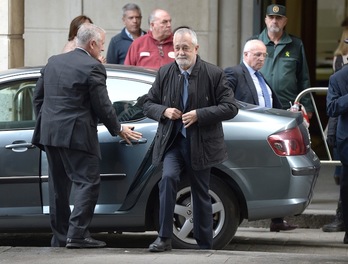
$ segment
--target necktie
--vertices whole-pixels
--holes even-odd
[[[184,79],[184,84],[182,96],[183,109],[185,109],[188,97],[188,76],[189,76],[188,72],[184,71],[183,73]]]
[[[262,90],[263,95],[265,102],[265,106],[269,108],[272,108],[271,100],[266,84],[264,79],[261,75],[260,72],[256,71],[255,74],[257,76],[260,86]]]
[[[182,97],[183,113],[186,106],[186,105],[188,98],[188,76],[189,76],[188,72],[184,71],[183,73],[184,79],[184,83],[183,88]],[[186,136],[186,127],[185,129],[184,124],[182,124],[181,131],[182,134],[185,138]]]

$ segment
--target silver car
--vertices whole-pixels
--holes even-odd
[[[304,125],[302,114],[282,110],[268,109],[239,102],[240,111],[234,119],[224,122],[225,139],[228,146],[229,160],[212,168],[210,191],[213,210],[214,228],[214,249],[222,249],[230,242],[244,218],[250,221],[301,214],[311,201],[314,187],[320,168],[320,161],[311,148],[308,130]],[[161,167],[153,167],[151,160],[153,143],[158,123],[143,116],[142,107],[143,96],[147,93],[156,76],[156,71],[119,65],[106,65],[108,77],[107,82],[109,95],[121,122],[132,124],[144,137],[130,145],[119,137],[112,137],[101,123],[97,129],[102,152],[101,169],[101,190],[91,228],[93,232],[153,231],[158,229],[158,183],[161,177]],[[32,103],[32,97],[41,67],[31,67],[0,72],[0,232],[29,232],[35,231],[49,232],[48,169],[46,154],[31,144],[35,119]],[[173,233],[173,246],[179,248],[196,248],[196,243],[192,235],[193,223],[189,181],[182,179],[177,195],[174,218]]]

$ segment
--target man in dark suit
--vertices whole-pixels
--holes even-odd
[[[179,28],[174,35],[174,45],[175,61],[160,68],[155,80],[144,103],[144,111],[145,115],[159,122],[153,153],[153,165],[159,165],[163,160],[163,169],[162,178],[159,183],[160,215],[160,228],[158,238],[148,247],[151,252],[162,252],[171,249],[171,239],[173,232],[173,219],[177,188],[181,176],[189,179],[191,187],[193,210],[193,234],[200,249],[211,249],[213,245],[213,224],[211,198],[209,194],[209,187],[211,167],[226,160],[227,154],[222,125],[222,121],[233,118],[238,112],[232,90],[227,86],[225,75],[220,68],[204,61],[198,56],[198,43],[196,34],[193,30],[186,28]]]
[[[133,131],[131,127],[121,126],[117,119],[115,111],[109,99],[106,88],[106,72],[104,67],[98,60],[99,55],[104,49],[105,31],[94,24],[82,24],[79,29],[77,35],[78,48],[70,52],[51,57],[46,65],[41,71],[41,76],[38,81],[35,89],[33,101],[37,118],[37,123],[33,137],[33,143],[41,147],[46,151],[49,167],[50,221],[53,234],[50,246],[73,248],[92,248],[105,246],[104,242],[93,239],[88,231],[88,227],[92,219],[99,192],[100,179],[99,168],[99,160],[101,156],[97,132],[98,122],[102,122],[113,136],[120,136],[130,143],[129,139],[137,139],[141,137],[140,133]],[[74,210],[70,211],[69,197],[72,186],[74,190],[73,199]]]
[[[256,105],[265,106],[265,97],[258,79],[257,75],[254,74],[259,71],[262,67],[267,56],[266,47],[262,41],[258,40],[250,40],[245,43],[243,54],[243,62],[233,67],[226,67],[225,72],[229,86],[233,89],[236,99],[247,103]],[[271,99],[271,107],[276,108],[283,108],[278,98],[272,89],[268,84],[266,80],[264,79],[267,85],[268,90],[268,94]]]
[[[345,233],[343,241],[344,244],[348,244],[348,84],[348,66],[345,66],[340,70],[336,72],[330,77],[329,82],[328,91],[326,99],[327,114],[329,117],[333,117],[338,118],[336,136],[337,148],[340,160],[342,164],[342,172],[340,180],[340,197],[342,205],[342,209]]]
[[[268,53],[265,45],[261,40],[253,39],[246,42],[243,51],[243,59],[242,63],[233,67],[227,67],[225,70],[226,75],[229,86],[233,89],[234,93],[236,99],[247,103],[266,107],[282,109],[282,105],[276,94],[259,71],[263,66]],[[287,223],[283,218],[272,218],[270,227],[270,231],[275,232],[293,230],[299,226]]]

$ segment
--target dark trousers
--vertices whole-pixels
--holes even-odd
[[[348,138],[344,139],[346,140],[341,141],[337,140],[337,145],[340,159],[342,164],[342,168],[340,182],[340,196],[342,207],[343,218],[345,229],[346,230],[348,230]]]
[[[51,242],[51,246],[65,246],[67,238],[84,238],[90,236],[88,228],[93,216],[95,206],[98,198],[100,182],[99,162],[99,158],[86,152],[63,148],[46,146],[45,149],[47,156],[49,167],[49,182],[50,222],[53,235]],[[72,203],[74,207],[71,212],[70,207],[69,198],[72,189]]]
[[[344,163],[342,166],[340,184],[340,196],[342,207],[343,218],[344,222],[345,230],[348,230],[348,165],[344,165]]]
[[[159,236],[165,238],[171,238],[173,231],[173,214],[176,201],[177,190],[180,180],[180,176],[189,178],[191,188],[193,207],[193,230],[194,236],[200,248],[208,249],[212,248],[213,234],[213,224],[211,199],[209,193],[210,169],[198,170],[193,170],[191,166],[190,151],[190,145],[188,140],[179,133],[173,144],[164,156],[163,171],[162,179],[159,183],[160,201],[160,227]]]

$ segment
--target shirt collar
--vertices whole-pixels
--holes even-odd
[[[254,73],[255,74],[256,71],[253,69],[243,60],[244,65],[245,65],[249,72],[252,77]]]
[[[87,52],[87,55],[91,56],[89,52],[81,47],[77,47],[77,49],[79,49],[85,52],[86,54]]]
[[[186,72],[190,75],[193,69],[194,65],[189,68],[190,69],[184,70],[179,67],[179,68],[181,72],[182,75],[185,71]]]
[[[125,28],[125,32],[130,39],[134,40],[133,36],[131,34],[127,29],[128,28]]]
[[[128,28],[125,28],[125,32],[130,39],[134,40],[133,36],[132,35],[127,29]],[[143,36],[144,34],[144,33],[140,28],[140,36]]]

